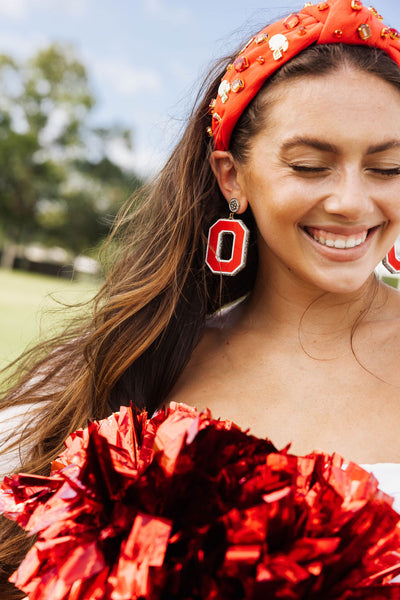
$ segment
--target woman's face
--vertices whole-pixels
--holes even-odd
[[[297,79],[278,84],[270,90],[266,126],[253,140],[248,161],[237,169],[237,182],[243,199],[250,204],[258,226],[261,269],[277,277],[282,271],[321,290],[341,293],[358,290],[393,244],[400,231],[400,90],[375,76],[349,68],[323,76]]]

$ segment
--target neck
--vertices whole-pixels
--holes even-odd
[[[304,335],[322,338],[336,337],[341,336],[347,339],[359,319],[384,301],[383,293],[372,273],[368,279],[358,290],[348,293],[337,293],[325,292],[294,277],[292,273],[282,266],[277,268],[281,272],[267,272],[260,268],[255,287],[247,303],[244,313],[244,322],[247,327],[254,327],[267,330],[270,336],[274,332],[280,335],[294,335],[298,337],[300,330]]]

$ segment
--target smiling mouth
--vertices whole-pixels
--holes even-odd
[[[377,228],[375,227],[347,235],[339,234],[317,228],[304,226],[303,229],[307,234],[320,244],[331,248],[347,250],[346,249],[354,248],[363,244],[372,231],[373,231]]]

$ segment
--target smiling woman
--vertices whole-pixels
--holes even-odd
[[[393,419],[400,420],[400,407],[397,397],[400,381],[396,376],[398,355],[386,342],[387,338],[397,339],[400,331],[397,317],[400,297],[376,281],[372,272],[400,233],[400,88],[359,66],[370,55],[372,64],[379,65],[379,57],[363,47],[323,46],[304,51],[300,60],[309,62],[310,75],[291,78],[279,73],[279,81],[270,81],[257,97],[257,132],[251,139],[245,159],[235,157],[235,137],[230,150],[214,150],[210,161],[225,200],[236,197],[242,214],[250,210],[257,224],[258,272],[253,292],[229,313],[229,322],[205,333],[171,397],[182,400],[190,394],[196,404],[244,424],[259,435],[270,430],[280,445],[293,440],[293,449],[302,453],[321,447],[364,462],[395,460],[400,456],[400,445]],[[325,72],[314,75],[314,65],[324,61]],[[374,406],[378,397],[382,413],[376,421]],[[362,440],[371,435],[368,445]],[[302,411],[293,410],[301,403]],[[228,367],[235,364],[234,374]]]
[[[315,447],[342,454],[346,460],[372,464],[369,470],[391,472],[385,490],[397,494],[400,480],[400,294],[375,279],[374,269],[391,248],[400,232],[400,33],[384,25],[376,9],[366,9],[359,0],[330,0],[311,5],[258,32],[211,77],[179,143],[159,176],[123,212],[112,237],[118,256],[96,301],[94,315],[29,355],[35,362],[4,395],[3,409],[17,409],[25,415],[19,438],[11,437],[5,442],[4,455],[18,447],[24,471],[45,475],[61,450],[64,438],[91,419],[104,419],[125,404],[152,411],[169,402],[174,428],[164,427],[162,411],[143,426],[144,415],[127,418],[127,411],[72,436],[68,442],[70,464],[64,465],[66,454],[53,464],[53,478],[22,476],[4,480],[3,493],[15,495],[8,514],[40,534],[38,543],[14,580],[35,599],[34,585],[50,586],[48,574],[36,575],[54,559],[42,560],[49,521],[31,519],[32,502],[39,502],[39,515],[54,507],[49,499],[62,478],[72,483],[74,499],[88,486],[82,517],[102,504],[114,524],[105,527],[90,547],[95,556],[90,565],[97,581],[88,583],[78,564],[54,573],[57,598],[110,598],[311,598],[399,598],[399,587],[385,586],[388,577],[399,571],[400,538],[381,562],[339,594],[323,586],[323,560],[310,564],[308,572],[288,569],[286,553],[274,571],[271,562],[278,536],[274,516],[300,514],[286,503],[293,494],[311,510],[316,496],[321,500],[321,513],[332,515],[341,496],[348,528],[374,504],[386,519],[364,520],[362,561],[384,547],[388,538],[382,532],[366,552],[365,530],[377,532],[378,520],[398,527],[399,516],[388,508],[386,496],[375,493],[374,479],[353,464],[345,472],[339,458],[312,454]],[[196,546],[183,569],[172,549],[165,555],[174,565],[167,578],[143,574],[142,568],[161,567],[159,550],[150,552],[148,532],[160,527],[172,546],[192,537],[182,477],[209,460],[212,466],[207,491],[214,499],[218,482],[229,498],[232,479],[236,475],[244,512],[228,513],[207,529],[205,548]],[[190,454],[201,439],[200,424],[211,420],[187,408],[177,409],[176,402],[190,403],[262,436],[305,457],[293,471],[287,449],[271,458],[257,459],[255,449],[220,474],[220,456]],[[151,454],[155,462],[138,485],[145,497],[150,486],[163,491],[151,505],[158,522],[150,526],[140,507],[141,534],[133,525],[129,542],[122,542],[121,522],[130,513],[138,489],[134,488],[120,513],[110,508],[127,492],[119,475],[127,473],[125,450],[121,464],[115,457],[117,442],[127,434],[113,431],[110,450],[97,430],[119,427],[122,421],[131,425],[128,444],[136,459],[128,478],[134,479]],[[23,538],[5,525],[0,555],[8,575],[23,556]],[[120,548],[123,562],[130,548],[141,564],[118,578],[110,556]],[[287,465],[289,480],[272,477],[261,491],[257,486],[272,464]],[[182,512],[188,524],[182,535],[164,521],[166,506],[175,514]],[[226,431],[236,429],[226,422],[214,425],[223,458],[236,446],[224,446]],[[55,520],[54,550],[70,536],[72,522],[68,515],[64,529]],[[160,472],[178,477],[176,490],[156,486]],[[261,537],[257,513],[264,514],[263,528],[273,527],[272,541]],[[313,535],[294,553],[310,559]],[[161,433],[151,447],[148,427],[154,432],[160,424]],[[71,497],[62,486],[54,506]],[[253,461],[260,469],[252,480],[246,468]],[[223,551],[214,552],[215,539],[223,539]],[[181,420],[195,420],[197,425],[185,430]],[[298,481],[316,484],[306,494]],[[191,455],[175,463],[181,447]],[[188,493],[192,502],[202,477]],[[243,563],[251,581],[242,582]],[[71,584],[69,568],[80,576]],[[82,533],[80,516],[73,530]],[[328,583],[340,575],[329,571]],[[116,460],[111,476],[106,465]],[[121,588],[133,577],[128,592]],[[241,581],[232,593],[235,576]],[[21,512],[21,493],[27,505]]]

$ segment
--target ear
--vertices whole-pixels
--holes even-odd
[[[236,198],[239,201],[240,207],[236,214],[242,213],[247,209],[248,203],[247,198],[241,185],[239,182],[238,171],[233,158],[229,151],[216,150],[211,153],[210,160],[210,164],[214,174],[218,182],[219,187],[228,204],[232,198]]]

